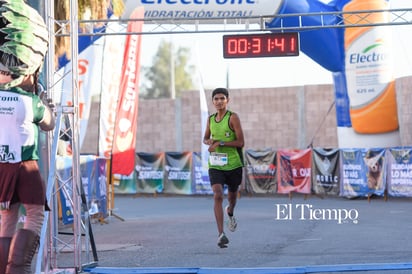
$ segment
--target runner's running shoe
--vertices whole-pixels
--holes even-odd
[[[225,234],[223,233],[222,232],[218,238],[218,243],[217,243],[220,248],[226,248],[228,243],[229,243],[229,241]]]
[[[227,205],[225,209],[226,213],[228,217],[228,221],[227,226],[228,224],[228,229],[232,232],[234,232],[236,230],[237,226],[237,222],[235,217],[234,216],[230,216],[229,213],[228,208],[229,210],[229,205]]]

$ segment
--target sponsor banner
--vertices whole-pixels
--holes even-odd
[[[382,148],[375,148],[371,149],[367,149],[363,156],[363,160],[365,164],[365,166],[368,190],[368,194],[371,195],[383,196],[385,191],[386,185],[387,179],[386,181],[387,175],[387,165],[386,150]]]
[[[164,188],[163,192],[171,194],[192,194],[192,152],[166,152],[165,155],[164,180]]]
[[[80,174],[82,187],[81,191],[81,195],[84,195],[90,215],[101,214],[105,217],[107,214],[107,204],[106,200],[107,196],[106,179],[106,159],[97,157],[93,155],[80,155]],[[72,157],[64,156],[57,156],[56,161],[56,175],[58,179],[57,181],[59,189],[60,207],[62,215],[62,222],[65,224],[73,223],[74,218],[73,213],[73,198]]]
[[[122,78],[120,82],[120,95],[117,108],[112,153],[112,174],[118,174],[127,175],[132,173],[134,168],[136,139],[139,83],[140,61],[141,35],[135,34],[131,34],[126,37],[122,71]],[[138,33],[142,31],[143,21],[130,21],[127,28],[127,32],[132,33]],[[143,8],[139,7],[134,10],[131,18],[136,19],[143,18]]]
[[[341,179],[340,196],[351,197],[366,196],[368,192],[366,180],[366,172],[361,149],[340,149],[341,165],[341,170],[342,174]]]
[[[246,173],[245,180],[245,186],[246,192],[253,193],[263,194],[270,193],[276,193],[277,189],[276,173],[277,169],[276,162],[276,151],[271,149],[261,150],[257,150],[247,149],[245,152]]]
[[[107,185],[108,183],[107,172],[108,160],[105,158],[101,157],[97,157],[96,160],[96,168],[95,175],[96,183],[96,187],[94,199],[92,199],[92,201],[91,210],[93,207],[93,202],[97,204],[97,207],[99,211],[104,215],[102,216],[107,216],[108,212],[107,211],[108,206],[107,201],[108,189]]]
[[[313,148],[312,185],[312,189],[315,194],[326,195],[338,195],[340,187],[339,184],[340,180],[339,151],[338,149],[333,149]]]
[[[136,168],[135,166],[136,175],[137,193],[159,193],[163,191],[164,169],[165,153],[159,153],[156,154],[152,153],[145,153],[141,152],[136,154]]]
[[[283,0],[239,0],[235,1],[231,0],[178,0],[174,1],[162,0],[125,0],[125,11],[122,17],[124,18],[128,18],[132,10],[138,6],[143,6],[145,10],[144,15],[145,19],[155,18],[166,19],[180,19],[223,18],[229,19],[232,17],[246,17],[266,15],[272,15],[276,14]],[[213,21],[208,21],[209,23],[213,23]]]
[[[112,102],[117,102],[119,95],[119,90],[121,75],[121,70],[123,61],[124,49],[125,35],[108,35],[104,37],[104,45],[102,65],[105,68],[102,70],[101,83],[100,104],[99,127],[99,131],[98,154],[107,158],[111,157],[115,121],[116,117],[116,109],[117,105]],[[106,33],[120,33],[125,32],[125,26],[117,22],[108,22],[106,29]],[[110,18],[114,20],[115,18]]]
[[[341,189],[340,196],[351,197],[364,197],[372,195],[376,195],[380,196],[384,195],[384,191],[386,186],[386,175],[385,168],[386,170],[385,150],[380,148],[374,149],[341,149],[341,170],[342,174],[341,179]]]
[[[80,171],[81,181],[83,188],[81,188],[81,195],[84,195],[85,197],[88,208],[90,208],[91,202],[92,199],[91,194],[93,194],[96,186],[95,185],[93,181],[93,180],[95,176],[95,156],[85,155],[87,156],[81,156],[80,159]]]
[[[401,148],[393,148],[389,149],[387,153],[388,165],[388,184],[387,188],[389,196],[404,197],[412,197],[412,147],[403,147]]]
[[[192,157],[193,165],[193,175],[192,186],[194,190],[193,192],[196,194],[213,194],[213,192],[211,188],[210,181],[208,173],[208,169],[203,167],[202,153],[194,152],[193,153]]]
[[[117,194],[136,194],[137,192],[136,179],[136,175],[134,171],[127,175],[113,174],[113,179],[114,193]]]
[[[311,190],[311,173],[312,157],[312,153],[311,149],[299,150],[289,150],[286,149],[282,150],[277,150],[277,163],[278,168],[277,172],[278,184],[278,193],[285,193],[296,192],[306,194],[310,194]]]

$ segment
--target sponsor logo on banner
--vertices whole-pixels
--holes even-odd
[[[144,18],[171,18],[187,19],[200,18],[234,18],[267,15],[273,15],[277,13],[279,8],[283,1],[281,0],[171,0],[127,0],[125,3],[125,14],[121,17],[128,18],[134,7],[141,6],[145,9]]]

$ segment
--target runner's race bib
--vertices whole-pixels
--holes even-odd
[[[209,162],[210,160],[211,165],[219,166],[223,166],[228,164],[228,158],[226,153],[218,153],[212,152],[209,157]]]

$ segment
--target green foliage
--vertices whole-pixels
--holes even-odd
[[[180,47],[175,51],[172,43],[161,40],[157,53],[153,58],[152,66],[142,68],[143,77],[140,89],[140,97],[145,99],[168,98],[172,98],[172,82],[171,80],[174,73],[174,82],[175,96],[179,97],[183,91],[192,90],[193,86],[192,76],[194,71],[194,66],[189,64],[190,54],[190,49],[182,47]]]

